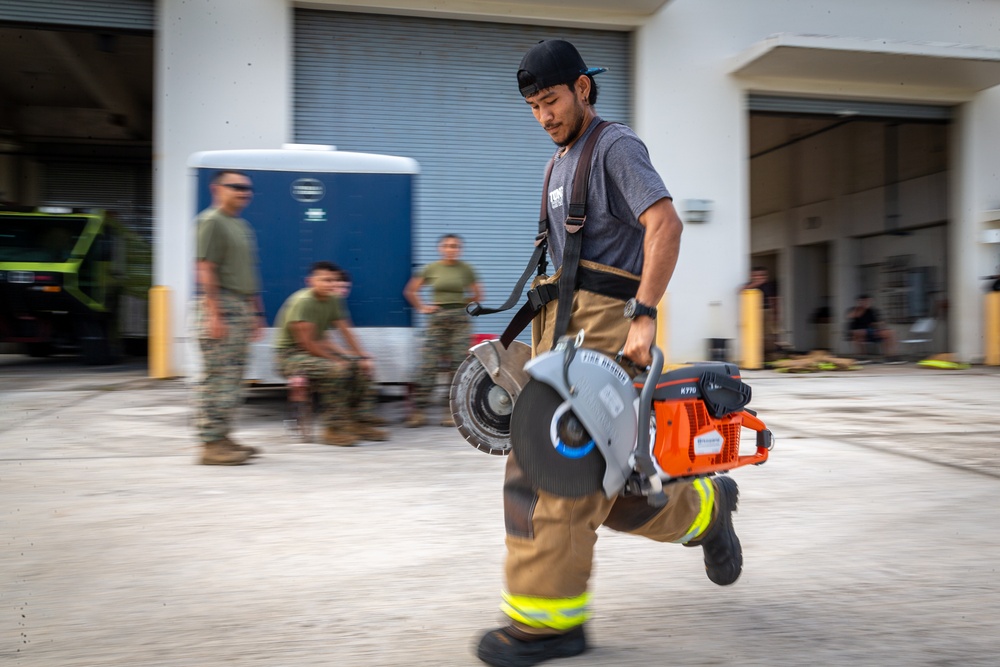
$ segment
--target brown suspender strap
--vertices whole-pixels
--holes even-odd
[[[583,233],[586,220],[586,211],[593,152],[597,142],[604,129],[612,123],[602,120],[589,135],[581,153],[574,177],[572,193],[565,224],[566,236],[563,254],[562,272],[558,282],[559,287],[557,313],[553,336],[553,344],[566,333],[572,311],[573,295],[576,288],[577,274],[582,248]],[[543,193],[543,210],[547,204],[547,185]]]
[[[565,333],[572,310],[573,294],[578,285],[578,270],[582,246],[583,228],[586,218],[586,206],[593,153],[600,135],[610,122],[601,120],[585,141],[574,175],[573,188],[566,224],[567,234],[563,256],[562,273],[557,285],[543,285],[528,292],[528,300],[518,311],[501,336],[501,343],[506,349],[545,304],[555,299],[559,300],[554,341]],[[519,299],[529,276],[537,268],[537,275],[543,275],[546,270],[546,255],[548,243],[548,188],[554,164],[554,158],[549,161],[544,178],[537,235],[535,239],[535,250],[519,280],[505,303],[500,308],[486,308],[477,302],[469,303],[465,310],[472,316],[502,312],[514,306]],[[594,286],[600,290],[609,289],[613,292],[628,292],[632,285],[618,285],[616,280],[610,279],[615,284],[613,289],[606,285],[607,280],[594,281]]]
[[[635,296],[637,292],[639,281],[611,273],[589,269],[585,266],[580,266],[578,272],[577,289],[592,292],[625,301]],[[559,287],[557,283],[545,283],[528,291],[528,300],[517,312],[501,336],[500,342],[506,348],[531,322],[544,305],[557,299]]]
[[[551,175],[555,161],[554,155],[548,162],[543,182],[543,187],[540,212],[538,226],[538,233],[535,240],[536,246],[542,247],[543,251],[538,267],[537,275],[545,275],[547,268],[547,258],[546,253],[548,245],[548,214],[547,210],[548,190]]]
[[[495,313],[505,311],[513,307],[521,297],[524,287],[532,273],[537,267],[537,275],[542,275],[546,272],[547,262],[546,258],[547,246],[548,224],[546,203],[547,199],[546,194],[554,162],[554,158],[549,161],[544,178],[542,204],[538,225],[538,233],[535,239],[535,249],[523,272],[505,303],[497,308],[487,308],[476,302],[469,303],[466,307],[466,311],[472,316]],[[517,331],[504,343],[504,337],[500,338],[505,349],[511,342],[527,324],[521,324]],[[515,317],[515,321],[519,321],[527,315],[520,312],[528,306],[527,303]],[[515,325],[513,321],[507,328],[505,334]],[[527,319],[528,323],[532,319],[537,309]]]

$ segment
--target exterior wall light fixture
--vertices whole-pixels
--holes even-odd
[[[710,221],[714,201],[705,199],[688,199],[683,201],[683,220],[687,223],[706,223]]]

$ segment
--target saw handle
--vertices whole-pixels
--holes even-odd
[[[750,455],[743,455],[738,458],[738,465],[741,466],[749,464],[760,465],[767,461],[769,453],[774,448],[774,438],[772,433],[766,426],[755,414],[751,414],[748,410],[742,410],[742,426],[750,429],[756,432],[756,450],[754,454]]]
[[[666,504],[667,498],[663,491],[661,482],[652,459],[649,440],[650,436],[650,431],[649,427],[654,393],[662,372],[664,357],[662,351],[655,345],[651,347],[652,362],[640,395],[637,418],[638,428],[636,443],[636,467],[650,485],[648,492],[644,490],[648,503],[654,507],[661,507]]]
[[[628,357],[624,355],[624,346],[618,352],[614,358],[617,363],[622,366],[627,366],[633,369],[638,375],[649,370],[647,367],[641,366]]]

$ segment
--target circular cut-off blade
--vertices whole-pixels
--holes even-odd
[[[517,461],[531,483],[541,490],[564,497],[581,497],[603,490],[603,479],[606,466],[603,456],[595,445],[568,448],[561,447],[556,432],[555,423],[566,410],[562,397],[550,386],[533,378],[526,384],[518,398],[511,419],[511,442]]]
[[[510,423],[513,401],[506,390],[494,383],[484,366],[475,356],[470,355],[459,367],[454,376],[450,392],[450,407],[458,430],[467,441],[481,451],[496,455],[506,455],[511,451],[510,432]]]

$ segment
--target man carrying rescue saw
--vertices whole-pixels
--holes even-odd
[[[554,282],[563,274],[577,273],[567,331],[571,336],[584,329],[586,347],[614,357],[620,352],[637,367],[649,366],[656,328],[656,309],[677,263],[682,225],[666,187],[652,166],[645,145],[627,126],[602,122],[594,110],[597,94],[594,76],[605,69],[588,68],[572,43],[550,39],[533,46],[523,58],[517,74],[519,89],[536,118],[558,147],[546,178],[544,215],[548,218],[548,248],[556,273],[542,282]],[[484,634],[477,648],[480,660],[501,667],[534,665],[545,660],[576,655],[586,651],[585,623],[589,616],[588,583],[599,525],[660,541],[702,547],[708,578],[719,586],[735,583],[742,570],[741,546],[732,524],[739,489],[730,477],[675,479],[664,484],[667,504],[656,508],[637,495],[608,498],[600,491],[580,497],[561,497],[533,487],[512,454],[507,463],[504,492],[507,557],[501,608],[510,624]],[[559,298],[545,304],[532,320],[534,356],[553,348]],[[574,181],[584,148],[592,148],[590,176],[578,190],[586,191],[585,224],[573,199]],[[599,130],[597,141],[587,146],[589,135]],[[581,235],[581,245],[567,236]]]

